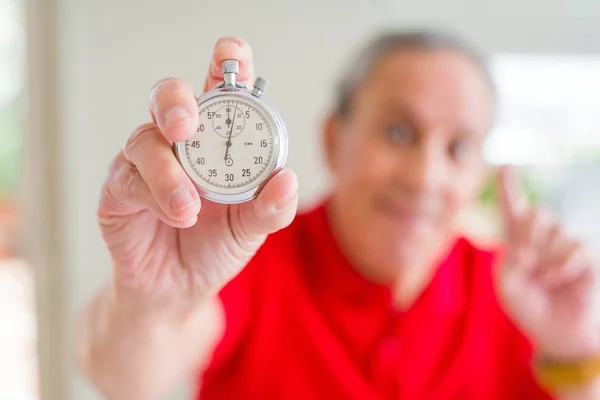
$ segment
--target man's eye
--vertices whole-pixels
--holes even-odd
[[[450,146],[449,149],[450,156],[456,160],[461,160],[467,157],[474,147],[471,142],[465,139],[455,140]]]
[[[386,136],[389,141],[393,144],[398,145],[403,145],[408,144],[412,141],[413,137],[412,131],[408,126],[404,125],[400,125],[396,124],[397,125],[392,125],[387,128],[386,132]]]

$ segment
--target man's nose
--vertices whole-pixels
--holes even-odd
[[[417,192],[434,192],[438,190],[448,172],[446,166],[445,154],[438,144],[430,140],[423,140],[414,144],[408,153],[404,162],[408,163],[405,168],[399,168],[399,170],[404,170],[401,177],[403,185],[408,189]]]

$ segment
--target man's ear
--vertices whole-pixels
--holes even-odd
[[[334,112],[330,112],[327,116],[324,121],[322,129],[322,136],[325,159],[327,167],[331,172],[335,172],[335,167],[341,131],[342,122],[338,114]]]

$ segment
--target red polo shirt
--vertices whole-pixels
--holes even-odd
[[[492,276],[493,253],[477,249],[465,239],[459,239],[450,253],[440,264],[432,282],[408,311],[399,312],[392,306],[389,288],[369,282],[357,273],[341,252],[329,227],[325,207],[321,206],[307,214],[299,215],[289,227],[270,236],[246,268],[222,290],[220,294],[226,314],[226,331],[201,382],[200,399],[353,399],[370,400],[393,399],[543,399],[550,398],[535,383],[530,370],[531,347],[501,310],[494,294]]]

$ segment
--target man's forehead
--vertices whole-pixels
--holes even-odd
[[[398,84],[404,84],[410,87],[430,82],[439,86],[463,88],[469,87],[477,89],[490,96],[491,91],[484,75],[477,64],[465,56],[455,51],[447,50],[416,50],[402,50],[391,53],[382,58],[374,67],[365,81],[371,81],[371,84],[378,83],[383,85]]]
[[[477,125],[477,129],[488,129],[493,111],[493,95],[481,72],[476,64],[458,53],[450,51],[402,51],[388,55],[372,70],[368,78],[364,81],[363,92],[374,105],[395,108],[405,113],[418,114],[433,114],[439,117],[445,116],[463,120],[470,125]]]

